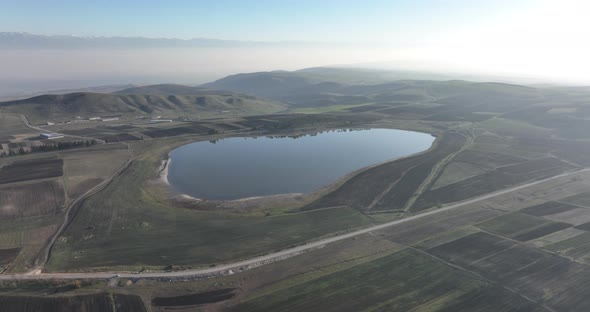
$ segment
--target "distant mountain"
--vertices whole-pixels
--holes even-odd
[[[234,93],[227,91],[216,90],[208,89],[203,87],[199,87],[189,86],[177,84],[155,84],[157,85],[139,86],[135,86],[127,88],[122,90],[118,90],[111,93],[125,95],[231,95]]]
[[[402,80],[451,80],[450,76],[440,74],[419,72],[368,69],[347,67],[316,67],[293,71],[278,71],[246,73],[228,76],[202,86],[213,89],[224,89],[271,97],[283,96],[289,93],[310,92],[317,91],[329,92],[347,85],[352,85],[356,86],[385,84]]]
[[[228,90],[265,97],[274,98],[278,98],[309,88],[317,83],[310,79],[300,75],[296,72],[276,71],[270,72],[263,72],[239,74],[225,77],[214,82],[202,85],[204,87],[213,89]]]
[[[209,91],[200,92],[198,88],[193,94],[187,94],[179,95],[162,92],[158,94],[140,94],[149,90],[162,90],[162,85],[128,89],[127,94],[111,94],[82,92],[59,95],[43,95],[22,100],[0,102],[0,111],[4,111],[26,115],[35,122],[43,122],[47,120],[62,120],[71,119],[77,116],[87,117],[116,114],[120,114],[136,116],[147,115],[159,115],[172,117],[179,116],[197,116],[205,117],[223,112],[242,115],[272,113],[284,110],[286,106],[276,101],[267,100],[256,97],[229,92]],[[182,86],[175,86],[175,88],[182,88]],[[132,90],[136,94],[131,94]]]
[[[409,80],[449,80],[448,77],[434,74],[377,70],[353,68],[319,67],[293,71],[276,71],[248,73],[232,75],[201,86],[207,88],[229,90],[265,97],[284,100],[304,94],[331,93],[336,93],[350,95],[363,95],[383,91],[391,91],[391,87],[409,84],[406,82],[399,82]]]
[[[503,100],[508,101],[520,96],[529,96],[534,98],[538,92],[535,88],[508,84],[472,82],[456,80],[407,80],[412,74],[387,71],[340,68],[312,68],[293,72],[281,71],[261,72],[233,75],[201,86],[207,88],[233,91],[278,100],[286,103],[293,107],[314,107],[346,104],[347,105],[377,102],[398,103],[412,103],[421,102],[438,103],[454,101],[463,104],[482,104],[497,105],[501,104],[493,101]]]
[[[0,95],[0,102],[5,101],[11,101],[29,98],[36,96],[50,94],[58,95],[60,94],[77,93],[81,92],[98,93],[110,93],[118,91],[135,87],[135,85],[131,84],[126,84],[122,85],[104,85],[92,87],[72,88],[66,89],[48,90],[36,92],[29,92],[23,91],[11,94],[4,95]]]
[[[167,47],[221,47],[244,46],[265,46],[274,45],[280,43],[242,41],[201,38],[188,39],[166,38],[126,37],[89,37],[75,36],[53,35],[41,35],[19,32],[0,32],[0,48],[49,48],[56,49],[75,48],[144,48]],[[306,43],[286,42],[281,42],[282,45],[289,44],[304,44]]]

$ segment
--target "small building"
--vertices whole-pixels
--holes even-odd
[[[55,125],[55,123],[53,122],[47,121],[46,123],[48,126]]]
[[[56,133],[43,133],[39,136],[43,139],[54,139],[63,138],[64,136],[64,135]]]

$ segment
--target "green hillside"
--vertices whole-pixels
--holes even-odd
[[[196,90],[191,94],[165,94],[161,88],[154,88],[161,92],[154,94],[140,94],[141,89],[145,93],[149,87],[129,89],[122,94],[88,93],[83,92],[60,95],[44,95],[22,100],[4,102],[0,103],[0,110],[12,113],[24,114],[33,122],[43,122],[49,120],[68,120],[77,116],[88,117],[120,114],[128,116],[166,116],[171,118],[181,116],[197,116],[204,117],[220,114],[243,115],[272,113],[284,110],[285,106],[279,102],[266,100],[253,96],[244,95],[228,92],[200,92]]]

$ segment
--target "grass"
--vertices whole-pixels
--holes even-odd
[[[420,311],[501,311],[533,311],[535,306],[516,296],[507,294],[492,284],[482,280],[473,275],[458,271],[421,253],[409,249],[386,256],[288,288],[279,290],[238,304],[230,310],[241,311],[409,311],[413,309]],[[486,297],[490,299],[501,294],[503,295],[501,300],[481,300],[473,302],[476,297]]]
[[[48,178],[59,177],[63,175],[63,160],[56,158],[41,158],[37,159],[16,161],[0,168],[0,184],[4,184],[23,181]]]
[[[484,173],[484,171],[478,166],[464,162],[455,161],[449,164],[444,170],[439,178],[435,182],[432,187],[434,189],[455,183],[470,177]]]
[[[138,296],[130,295],[102,293],[103,294],[95,294],[75,296],[50,297],[22,296],[14,296],[0,295],[0,306],[3,311],[11,311],[34,312],[42,311],[47,312],[74,311],[97,312],[108,312],[127,311],[142,312],[146,311],[145,307],[142,301]]]
[[[6,138],[24,135],[28,136],[34,134],[38,132],[27,127],[26,126],[19,116],[13,115],[9,115],[0,112],[0,141],[4,141]]]
[[[51,216],[32,217],[16,219],[0,220],[0,249],[20,247],[20,252],[10,266],[9,271],[16,272],[21,272],[30,269],[33,265],[33,261],[37,255],[44,246],[45,241],[57,230],[56,226],[62,219],[58,216],[51,215]]]
[[[108,177],[122,166],[130,156],[125,145],[121,144],[110,144],[106,145],[97,145],[95,147],[69,151],[60,153],[61,158],[64,160],[64,182],[67,186],[68,194],[69,198],[76,198],[95,186]]]
[[[575,259],[578,258],[590,258],[590,233],[585,231],[584,232],[575,236],[571,237],[565,239],[550,245],[543,247],[546,249],[552,251],[557,252],[561,254]]]
[[[339,188],[320,199],[301,209],[308,210],[338,206],[346,206],[363,211],[373,206],[376,211],[401,209],[428,175],[437,163],[450,154],[460,149],[466,138],[457,133],[449,133],[436,141],[435,146],[430,150],[421,154],[376,166],[359,173],[348,180]]]
[[[535,136],[542,135],[549,135],[552,130],[534,125],[521,120],[510,119],[504,118],[494,118],[485,121],[478,124],[478,126],[490,131],[499,133],[504,134],[510,134],[531,135]]]
[[[62,95],[43,95],[28,99],[6,102],[2,102],[0,106],[1,111],[27,115],[33,124],[41,124],[50,121],[60,121],[73,120],[76,116],[89,117],[95,117],[116,114],[131,118],[143,115],[148,117],[160,115],[165,115],[172,118],[190,116],[196,118],[237,116],[259,114],[271,114],[286,110],[286,106],[279,102],[244,95],[232,94],[160,95],[129,95],[80,92]]]
[[[586,311],[590,305],[586,299],[590,292],[586,286],[590,279],[586,266],[548,252],[534,248],[529,245],[515,243],[506,239],[484,233],[477,233],[428,250],[428,252],[448,261],[451,265],[458,265],[465,269],[476,273],[511,290],[535,302],[540,302],[557,311]]]
[[[124,145],[108,144],[110,145],[98,145],[91,148],[77,149],[28,155],[3,159],[5,166],[1,168],[0,172],[8,174],[2,176],[0,183],[5,182],[10,183],[0,185],[0,248],[22,248],[16,258],[9,266],[9,272],[22,272],[31,268],[36,258],[46,242],[55,232],[63,220],[63,213],[65,209],[75,198],[93,187],[120,167],[129,158],[129,153]]]
[[[573,225],[567,223],[550,221],[539,217],[518,213],[510,213],[479,224],[476,226],[488,231],[502,236],[511,238],[516,240],[525,241],[536,239],[565,229],[570,227]]]
[[[147,160],[139,160],[132,165],[127,172],[98,195],[88,199],[80,209],[74,221],[56,245],[46,269],[52,271],[76,270],[103,267],[129,267],[177,265],[208,265],[256,255],[283,248],[338,231],[366,225],[372,222],[369,218],[352,209],[336,209],[294,214],[287,214],[269,217],[236,216],[219,213],[207,213],[177,208],[166,202],[161,202],[143,187],[152,176],[155,164]]]
[[[59,183],[55,181],[45,181],[36,183],[14,186],[4,187],[0,188],[0,218],[5,220],[35,216],[59,214],[64,207],[65,203],[65,196],[63,186]]]
[[[189,134],[208,133],[207,128],[292,134],[297,129],[361,127],[376,121],[386,125],[410,125],[412,129],[450,134],[449,129],[471,128],[478,136],[473,144],[446,167],[433,188],[419,198],[417,211],[548,176],[574,168],[554,156],[588,165],[589,143],[583,140],[567,140],[556,137],[585,138],[589,132],[585,121],[576,120],[589,112],[581,106],[565,104],[557,94],[545,99],[547,107],[553,102],[577,110],[546,113],[528,104],[537,104],[538,89],[492,84],[472,84],[464,82],[406,82],[405,91],[393,91],[389,85],[370,93],[372,105],[335,105],[295,110],[304,114],[281,114],[235,118],[228,127],[213,121],[202,123],[173,123],[153,129],[139,121],[132,121],[134,126],[92,123],[93,129],[71,124],[58,126],[83,135],[130,139],[125,133],[138,137],[151,130],[154,136],[187,135],[183,138],[134,142],[132,152],[141,158],[105,190],[87,200],[66,232],[59,240],[46,268],[50,271],[157,268],[173,264],[182,268],[215,264],[269,252],[340,231],[402,217],[394,211],[403,206],[441,157],[426,157],[382,165],[358,174],[308,208],[347,207],[287,214],[276,208],[272,216],[228,214],[222,211],[206,212],[176,207],[163,196],[168,196],[151,182],[161,154],[170,146],[191,140]],[[590,238],[587,232],[574,228],[562,229],[570,224],[548,221],[554,214],[583,213],[583,209],[540,205],[499,217],[504,211],[551,200],[574,193],[565,182],[562,190],[537,188],[529,194],[525,191],[431,216],[337,243],[242,273],[209,280],[162,284],[157,281],[141,281],[125,290],[140,293],[145,298],[182,296],[192,303],[202,303],[200,296],[220,295],[229,310],[333,310],[454,311],[546,311],[513,292],[547,305],[555,310],[588,311],[590,274],[586,266],[568,259],[590,263]],[[108,145],[77,152],[54,153],[64,159],[64,177],[59,179],[71,197],[81,194],[114,171],[128,157],[126,149]],[[0,219],[0,252],[9,260],[18,252],[10,270],[25,270],[45,239],[53,232],[63,216],[51,215],[43,218],[27,214],[16,220]],[[31,133],[18,118],[0,115],[0,136]],[[583,194],[563,200],[578,205],[590,207],[590,196]],[[364,215],[362,211],[376,199],[375,210],[389,209],[390,214]],[[541,243],[556,255],[507,238]],[[215,290],[240,288],[234,299]],[[118,302],[125,308],[126,301],[115,296],[106,300],[111,306]],[[440,140],[446,148],[456,147],[455,142]],[[44,193],[29,199],[18,205],[29,205]],[[274,112],[273,106],[260,107],[262,113]],[[439,104],[422,105],[418,101],[434,101]],[[483,233],[473,223],[497,235]],[[400,184],[385,192],[399,178]],[[38,116],[38,122],[45,121],[48,116]],[[561,115],[574,119],[571,125]],[[379,111],[364,115],[356,112]],[[212,112],[208,115],[228,116]]]
[[[590,207],[590,192],[585,192],[587,193],[582,193],[559,200],[566,203],[570,203],[576,205],[584,207]]]
[[[456,202],[506,188],[529,181],[537,180],[556,175],[577,167],[555,158],[543,158],[501,167],[496,169],[479,175],[464,179],[455,183],[427,191],[417,200],[413,208],[417,211],[440,205]]]
[[[580,207],[564,203],[554,202],[549,202],[525,208],[519,211],[533,216],[544,216],[556,214],[565,212],[573,210]]]
[[[315,107],[311,107],[297,108],[293,109],[294,114],[295,113],[310,114],[317,114],[331,112],[340,112],[350,108],[358,107],[362,107],[362,106],[371,104],[373,103],[364,103],[366,104],[348,105],[335,105]]]

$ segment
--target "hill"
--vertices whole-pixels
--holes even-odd
[[[515,100],[527,102],[538,97],[539,89],[524,86],[500,83],[475,82],[456,80],[405,80],[395,79],[396,75],[392,72],[338,68],[312,68],[303,70],[290,72],[284,71],[260,72],[234,75],[203,85],[203,87],[245,93],[277,100],[287,103],[292,107],[304,107],[309,108],[336,105],[351,105],[369,103],[387,104],[424,103],[449,104],[453,106],[467,106],[488,105],[481,111],[497,110],[493,106],[510,104],[515,104]],[[408,77],[402,75],[398,77]]]
[[[121,90],[117,90],[111,93],[121,95],[219,95],[226,94],[230,96],[231,92],[225,92],[214,90],[210,90],[206,88],[200,87],[196,87],[184,85],[176,84],[154,84],[156,85],[138,86],[132,86]]]
[[[262,99],[258,97],[227,92],[213,92],[196,90],[190,94],[167,94],[163,86],[153,87],[130,88],[119,92],[124,94],[115,94],[80,92],[61,95],[43,95],[21,100],[14,101],[0,102],[0,110],[11,113],[24,114],[33,122],[43,122],[49,120],[68,120],[77,116],[88,117],[115,114],[120,114],[132,116],[141,116],[160,115],[172,118],[180,116],[196,116],[205,117],[220,114],[242,115],[272,113],[284,110],[285,106],[279,102]],[[192,87],[176,86],[176,89],[186,89]]]

